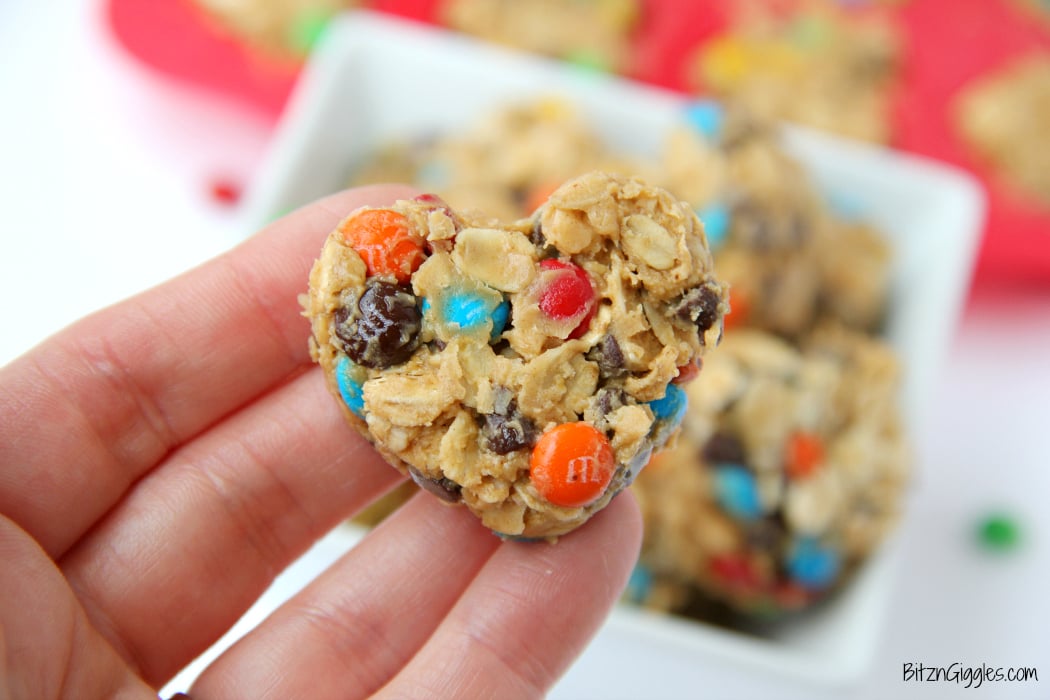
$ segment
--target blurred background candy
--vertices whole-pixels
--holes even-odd
[[[1041,206],[1050,208],[1050,116],[1050,53],[1034,53],[1011,62],[971,83],[958,96],[953,105],[956,126],[968,149],[990,169],[991,175],[1021,195],[1039,202]]]
[[[750,329],[734,330],[708,359],[698,378],[686,386],[690,403],[676,447],[656,455],[634,484],[645,514],[646,530],[640,563],[651,580],[649,593],[628,593],[646,606],[710,620],[722,620],[713,604],[725,606],[739,618],[777,618],[817,603],[847,582],[852,573],[893,529],[902,512],[910,471],[909,447],[898,405],[900,368],[891,350],[878,340],[834,324],[816,330],[796,347],[769,333]]]
[[[889,142],[892,133],[891,100],[901,57],[901,37],[888,12],[877,13],[872,6],[859,13],[862,4],[810,0],[790,5],[757,0],[731,3],[732,17],[722,32],[698,44],[689,67],[689,82],[694,91],[730,98],[759,116],[800,123],[853,138],[878,142]]]
[[[862,139],[885,143],[962,166],[980,176],[989,196],[989,212],[974,289],[1047,287],[1050,272],[1050,206],[1031,185],[1035,147],[1022,152],[999,139],[995,145],[957,125],[961,93],[1027,56],[1050,57],[1050,23],[1045,3],[1034,0],[968,0],[947,6],[939,0],[746,0],[731,3],[670,0],[548,0],[524,2],[506,0],[242,0],[105,0],[106,13],[118,40],[138,58],[168,74],[242,98],[273,116],[283,109],[300,66],[333,11],[359,6],[442,26],[576,64],[699,95],[734,96],[762,116],[773,116]],[[993,119],[1001,129],[1013,117]]]
[[[601,70],[620,71],[628,68],[631,35],[641,19],[642,0],[531,0],[524,3],[519,0],[444,0],[438,8],[438,20],[450,28],[488,40],[558,58]]]

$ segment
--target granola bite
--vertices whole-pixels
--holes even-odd
[[[441,500],[465,505],[490,529],[506,538],[554,538],[577,528],[632,482],[652,454],[673,436],[686,410],[683,383],[696,375],[699,356],[721,339],[727,290],[715,279],[703,227],[690,207],[643,181],[594,171],[561,185],[531,217],[508,224],[456,212],[434,194],[350,213],[329,236],[312,271],[306,313],[312,324],[311,350],[348,419],[396,467]]]
[[[449,27],[487,40],[555,57],[577,61],[615,71],[624,68],[629,59],[631,34],[639,23],[643,4],[638,0],[531,0],[525,3],[518,0],[444,0],[439,5],[438,14],[442,22]]]
[[[770,2],[726,3],[732,8],[730,25],[725,32],[702,43],[687,61],[688,80],[698,94],[710,94],[738,103],[762,118],[795,122],[856,139],[884,143],[892,137],[891,103],[902,53],[902,36],[891,13],[871,5],[862,12],[845,2],[792,3],[797,7],[787,12]]]
[[[724,108],[714,102],[697,102],[690,112],[691,121],[707,142],[716,147],[726,182],[698,209],[715,256],[716,268],[732,290],[731,305],[733,310],[726,322],[730,328],[744,326],[765,330],[796,341],[829,318],[858,330],[873,332],[881,324],[886,307],[892,251],[883,236],[856,214],[836,212],[815,188],[803,168],[783,146],[777,129],[735,107]],[[688,152],[679,145],[678,153]]]
[[[891,530],[900,512],[908,474],[909,454],[896,404],[900,370],[891,351],[880,341],[837,325],[820,328],[798,349],[769,334],[754,330],[734,330],[720,348],[707,359],[703,374],[687,388],[690,405],[676,447],[658,455],[634,485],[647,524],[641,562],[652,583],[639,597],[647,605],[682,613],[711,607],[711,600],[747,616],[777,616],[813,605],[841,586]]]
[[[990,168],[995,177],[1043,207],[1050,207],[1050,139],[1046,127],[1050,114],[1050,55],[1034,54],[1013,61],[983,76],[964,88],[953,104],[955,125],[965,144],[972,153]]]

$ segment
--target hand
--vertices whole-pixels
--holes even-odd
[[[351,209],[415,194],[390,185],[342,192],[289,215],[232,251],[164,285],[81,320],[0,371],[0,698],[156,698],[156,689],[220,637],[284,569],[321,536],[402,479],[344,421],[307,353],[308,326],[296,302],[326,233]],[[588,524],[555,545],[502,543],[469,514],[421,493],[205,670],[190,693],[195,700],[388,697],[523,698],[542,696],[592,636],[625,583],[640,544],[640,520],[633,496],[624,493]],[[76,279],[63,281],[76,294]]]

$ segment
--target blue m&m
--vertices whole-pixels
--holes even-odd
[[[834,213],[838,215],[839,217],[848,221],[862,221],[865,217],[865,205],[853,194],[839,190],[833,190],[825,194],[825,200]]]
[[[731,217],[729,209],[723,204],[715,202],[700,209],[696,212],[704,226],[704,231],[710,248],[718,248],[723,244],[729,232]]]
[[[422,163],[417,170],[416,175],[416,180],[427,189],[441,189],[447,186],[452,178],[451,168],[449,164],[443,161],[437,160],[433,160]]]
[[[787,569],[792,578],[804,588],[812,590],[825,589],[834,582],[841,568],[841,558],[837,550],[813,538],[805,537],[797,540],[791,548],[787,562]]]
[[[341,356],[337,364],[335,374],[340,395],[349,409],[360,418],[364,418],[364,404],[362,384],[353,376],[357,368],[347,357]]]
[[[506,300],[502,300],[492,312],[491,316],[493,323],[493,327],[490,334],[491,338],[495,339],[503,332],[509,319],[510,309],[510,303]]]
[[[429,298],[422,301],[423,315],[436,314],[436,322],[445,326],[453,333],[468,333],[475,332],[491,324],[489,335],[494,340],[504,331],[509,318],[510,304],[496,293],[486,294],[465,290],[444,290],[437,298],[437,302],[432,304]]]
[[[720,140],[725,119],[724,110],[720,104],[713,100],[698,100],[688,104],[685,108],[684,115],[686,122],[712,142]]]
[[[654,416],[654,420],[649,437],[653,445],[662,446],[681,423],[687,410],[688,398],[686,392],[678,385],[672,383],[666,386],[665,396],[647,403]]]
[[[640,604],[644,603],[649,596],[653,586],[653,577],[650,571],[643,564],[636,564],[630,575],[624,591],[624,598],[631,603]]]
[[[657,421],[665,421],[677,426],[681,421],[686,411],[688,402],[686,393],[679,385],[670,384],[666,387],[665,396],[647,403]]]
[[[762,516],[762,508],[756,480],[751,471],[740,465],[724,463],[714,465],[714,489],[716,498],[720,506],[727,512],[736,517],[747,520],[752,520]]]

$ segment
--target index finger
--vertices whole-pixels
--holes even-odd
[[[169,282],[95,314],[62,331],[0,370],[0,421],[5,434],[0,446],[0,510],[33,536],[53,558],[61,554],[139,478],[172,450],[277,384],[308,362],[308,324],[301,318],[298,295],[306,289],[309,270],[326,236],[348,212],[365,205],[380,205],[417,194],[408,187],[384,185],[345,191],[314,203],[274,223],[235,249]]]

